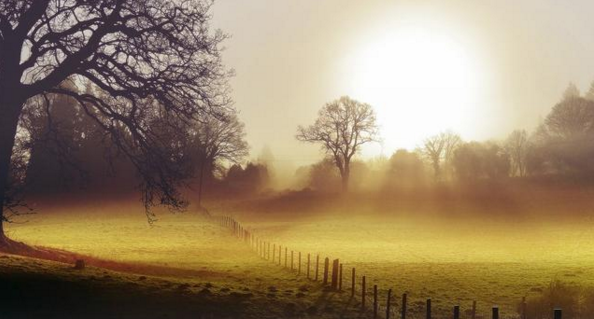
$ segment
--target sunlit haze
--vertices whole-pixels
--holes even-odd
[[[0,319],[115,318],[130,319],[201,318],[281,319],[314,318],[594,319],[594,0],[0,0]]]
[[[571,80],[582,90],[586,90],[594,75],[594,23],[590,18],[594,3],[581,0],[569,7],[559,1],[500,1],[494,2],[456,1],[305,1],[285,3],[261,1],[217,1],[214,10],[214,25],[233,35],[226,44],[225,60],[236,72],[233,97],[246,124],[253,159],[266,144],[272,150],[278,165],[300,165],[319,160],[321,156],[316,146],[298,143],[294,138],[296,125],[311,123],[323,104],[345,94],[371,104],[377,111],[383,143],[364,147],[363,157],[389,155],[398,148],[416,148],[427,136],[449,129],[460,134],[464,140],[502,139],[513,129],[533,129],[557,101]]]

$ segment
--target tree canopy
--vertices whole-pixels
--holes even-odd
[[[348,189],[350,173],[350,164],[353,157],[361,150],[361,146],[367,143],[373,142],[378,140],[378,130],[375,113],[371,105],[359,102],[346,96],[326,104],[318,113],[318,117],[313,125],[307,127],[299,126],[296,138],[300,141],[320,144],[323,150],[332,160],[339,170],[342,180],[343,191]]]
[[[227,79],[231,74],[222,64],[219,47],[225,36],[221,31],[211,31],[209,23],[211,2],[196,0],[169,1],[159,0],[112,0],[90,1],[62,0],[7,0],[0,2],[0,202],[5,203],[8,178],[19,122],[28,100],[38,98],[47,103],[58,96],[67,96],[78,104],[84,114],[94,122],[96,126],[108,135],[114,147],[128,158],[141,177],[142,196],[149,218],[151,206],[162,204],[178,209],[184,207],[178,188],[186,177],[187,144],[191,127],[205,115],[219,116],[230,106]],[[31,107],[43,107],[35,102]]]

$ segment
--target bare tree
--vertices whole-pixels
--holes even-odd
[[[375,114],[371,105],[359,102],[346,96],[327,104],[318,112],[318,117],[314,124],[308,127],[299,126],[296,138],[300,141],[312,143],[319,143],[326,154],[330,156],[340,173],[343,191],[347,191],[349,186],[350,168],[351,160],[360,150],[362,145],[372,142],[377,141],[378,129]]]
[[[228,105],[227,88],[228,73],[222,65],[218,44],[226,37],[220,32],[209,32],[210,2],[195,0],[166,1],[162,0],[107,0],[87,1],[65,0],[0,0],[0,203],[6,204],[6,193],[11,160],[19,118],[28,99],[38,96],[64,95],[76,100],[83,109],[105,132],[109,133],[114,144],[130,159],[143,179],[141,190],[148,218],[152,220],[151,207],[157,204],[164,204],[176,209],[184,207],[176,188],[186,176],[178,163],[187,157],[180,147],[185,143],[170,143],[172,138],[183,140],[187,138],[186,128],[206,113],[215,114]],[[74,90],[64,83],[78,85],[90,83],[94,89],[89,91]],[[0,240],[6,243],[3,229],[0,225]],[[167,139],[160,138],[163,131],[169,132]],[[2,221],[7,221],[2,209],[0,215]]]
[[[201,203],[205,173],[211,177],[217,166],[225,162],[237,164],[242,159],[248,155],[249,148],[245,138],[244,124],[240,122],[235,111],[229,111],[223,118],[211,116],[207,117],[203,122],[199,124],[195,133],[195,142],[194,144],[198,159],[198,207],[202,208]]]
[[[436,180],[440,180],[443,177],[442,172],[444,168],[451,169],[452,165],[451,165],[454,153],[457,147],[461,145],[462,141],[460,136],[450,131],[446,131],[428,138],[424,141],[420,151],[431,164],[434,171],[434,176]]]
[[[527,159],[529,150],[530,144],[527,132],[524,130],[515,130],[510,134],[505,143],[505,148],[510,157],[511,161],[511,174],[516,175],[521,177],[526,176]]]
[[[589,89],[584,95],[584,98],[589,101],[594,101],[594,81],[592,82],[591,83]]]
[[[430,162],[434,172],[434,176],[435,180],[439,180],[441,177],[441,163],[444,152],[445,146],[445,140],[441,139],[440,135],[435,135],[424,140],[422,147],[421,146],[420,151],[424,156]]]
[[[594,133],[594,102],[578,97],[567,98],[555,105],[544,121],[544,127],[540,128],[540,134],[545,134],[547,138],[568,139],[575,138]]]
[[[566,100],[575,98],[579,98],[581,95],[581,94],[575,83],[571,82],[570,82],[567,87],[562,96],[563,100]]]

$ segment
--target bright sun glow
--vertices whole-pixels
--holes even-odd
[[[463,134],[476,128],[470,120],[477,117],[471,114],[474,106],[478,103],[477,92],[477,85],[480,81],[476,63],[464,47],[449,36],[416,28],[402,28],[392,33],[385,33],[381,36],[371,40],[360,53],[355,56],[355,61],[351,61],[352,93],[355,98],[371,104],[375,107],[384,140],[384,152],[389,155],[394,149],[403,147],[414,148],[426,137],[444,130],[451,129]]]

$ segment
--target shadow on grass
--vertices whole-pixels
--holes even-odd
[[[1,318],[233,318],[242,313],[246,306],[246,298],[234,294],[222,296],[215,295],[208,292],[169,291],[142,287],[137,283],[93,277],[72,276],[72,278],[55,276],[51,274],[22,272],[0,273],[0,306]]]

